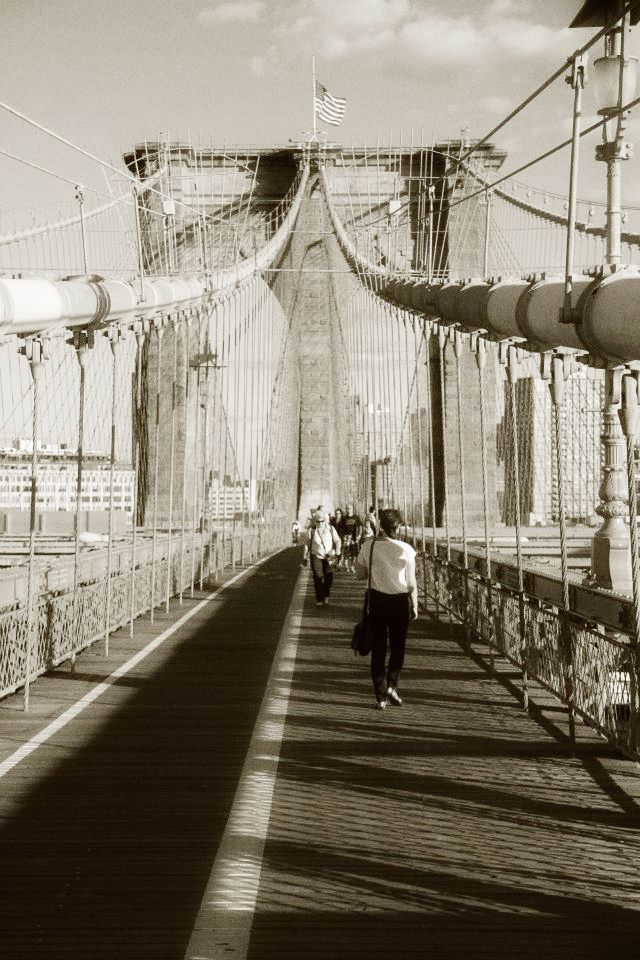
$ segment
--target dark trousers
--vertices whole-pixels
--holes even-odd
[[[326,558],[320,558],[315,556],[311,556],[311,565],[316,601],[320,602],[330,595],[330,592],[333,581],[333,569],[329,564]]]
[[[371,661],[371,674],[374,690],[378,700],[384,700],[388,686],[396,687],[404,660],[406,640],[410,615],[410,599],[408,594],[386,594],[372,589],[370,597],[370,615],[373,631]],[[388,666],[385,667],[388,648],[390,652]]]

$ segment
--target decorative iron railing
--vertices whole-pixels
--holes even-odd
[[[613,744],[635,759],[640,759],[638,712],[638,658],[630,634],[592,623],[528,593],[522,594],[501,582],[438,555],[428,546],[419,555],[419,587],[424,600],[431,603],[466,627],[468,636],[486,644],[492,660],[495,651],[522,671],[525,692],[529,681],[534,680],[548,690],[567,706],[570,715],[577,716]]]

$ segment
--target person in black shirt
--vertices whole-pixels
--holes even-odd
[[[355,561],[358,553],[359,545],[362,529],[362,523],[359,517],[354,512],[353,504],[347,504],[346,509],[346,513],[342,518],[341,527],[338,531],[344,547],[343,552],[346,569],[351,572],[355,572]]]

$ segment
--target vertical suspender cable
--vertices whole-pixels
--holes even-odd
[[[489,517],[489,491],[487,461],[487,442],[485,396],[485,371],[487,355],[489,347],[487,341],[483,338],[479,338],[476,345],[476,359],[478,371],[482,470],[483,498],[483,511],[486,559],[486,595],[487,629],[484,639],[488,642],[490,663],[493,672],[494,666],[493,641],[493,613],[491,537]]]
[[[172,592],[173,572],[173,544],[172,540],[173,526],[173,505],[174,491],[176,446],[175,442],[176,426],[177,396],[178,362],[178,334],[179,316],[173,316],[173,363],[171,409],[170,456],[170,469],[168,505],[167,563],[165,606],[166,612],[169,612],[170,597]]]
[[[141,417],[142,375],[142,364],[143,350],[146,334],[143,321],[137,321],[134,327],[134,333],[136,341],[135,388],[135,407],[133,447],[133,487],[132,532],[130,564],[129,627],[129,635],[133,638],[134,628],[134,622],[139,609],[136,596],[137,536],[139,517],[138,504],[139,488],[140,453],[140,434],[139,421]]]
[[[468,643],[470,634],[469,623],[470,601],[470,574],[468,560],[467,531],[466,522],[466,502],[463,437],[462,432],[462,404],[461,371],[463,345],[462,334],[457,329],[453,331],[454,344],[453,342],[456,367],[457,426],[460,491],[461,527],[465,590],[465,610],[464,617],[465,635]]]
[[[552,370],[550,387],[553,411],[556,467],[558,488],[558,511],[560,538],[560,553],[563,599],[563,615],[561,621],[561,651],[566,702],[568,710],[569,732],[571,740],[575,743],[575,699],[574,664],[572,636],[570,620],[570,600],[568,576],[565,482],[565,471],[566,467],[562,418],[564,411],[565,389],[565,373],[563,357],[553,357],[552,362]]]
[[[528,710],[528,661],[526,627],[521,528],[521,512],[518,426],[516,397],[516,385],[518,373],[517,364],[517,348],[510,344],[508,348],[507,368],[510,404],[510,433],[512,452],[514,490],[517,569],[518,579],[519,620],[523,701],[524,708]]]
[[[186,318],[182,328],[183,338],[183,380],[184,384],[183,391],[183,407],[184,411],[183,422],[182,467],[182,488],[180,550],[179,601],[182,605],[185,586],[185,544],[187,520],[187,495],[188,463],[189,459],[187,455],[189,415],[190,383],[191,378],[190,355],[190,333],[192,318],[191,313]]]
[[[158,523],[157,525],[159,472],[160,454],[159,446],[160,442],[160,416],[162,361],[162,350],[164,317],[159,317],[156,321],[157,353],[155,412],[155,427],[154,442],[155,446],[154,471],[153,509],[152,528],[153,533],[152,546],[152,557],[150,587],[150,621],[154,623],[157,551]]]
[[[414,347],[416,359],[416,390],[417,424],[418,437],[417,442],[420,515],[420,534],[421,550],[424,554],[425,546],[425,528],[426,520],[424,496],[423,455],[423,444],[424,446],[422,419],[421,374],[422,339],[419,332],[419,322],[414,315],[412,322],[414,337]],[[412,477],[413,475],[413,459],[412,461]]]
[[[117,423],[117,410],[119,359],[121,351],[121,331],[117,328],[110,328],[109,337],[113,357],[112,368],[111,429],[111,443],[110,462],[108,544],[107,557],[105,618],[104,639],[104,653],[107,657],[109,653],[109,640],[111,628],[112,569],[113,563],[114,516],[114,490],[116,455]]]
[[[439,610],[439,566],[437,532],[437,507],[435,481],[434,433],[433,398],[431,372],[431,346],[432,322],[425,318],[423,322],[423,334],[425,345],[426,402],[428,441],[429,493],[430,501],[432,536],[433,569],[436,610],[436,616]],[[425,597],[427,593],[426,574],[426,561],[425,564]]]
[[[72,608],[76,633],[76,647],[80,646],[79,640],[82,634],[84,622],[79,603],[80,541],[80,528],[82,496],[84,457],[85,408],[86,402],[86,373],[89,345],[87,331],[81,330],[74,333],[74,345],[80,373],[79,388],[78,432],[77,451],[76,498],[74,517],[74,559]],[[75,664],[75,649],[71,657],[72,671]]]
[[[201,362],[202,332],[204,308],[200,307],[198,316],[197,354],[194,363],[196,369],[195,398],[194,396],[196,414],[195,421],[193,455],[192,509],[191,528],[191,564],[190,595],[193,600],[195,593],[196,565],[196,542],[198,507],[198,455],[200,440],[200,414]]]
[[[442,440],[443,466],[443,509],[445,525],[446,547],[446,554],[447,564],[451,559],[451,547],[450,528],[448,486],[447,426],[445,381],[446,375],[446,360],[445,356],[446,342],[446,329],[439,325],[438,334],[440,369],[441,432]]]
[[[39,586],[36,581],[35,550],[37,515],[37,494],[38,454],[40,426],[41,381],[45,356],[42,341],[33,338],[25,344],[33,382],[32,395],[32,438],[31,471],[30,524],[26,628],[25,635],[25,678],[23,698],[23,710],[29,710],[30,686],[33,673],[37,670],[37,657],[39,645]]]
[[[206,504],[208,457],[209,410],[210,400],[210,342],[209,335],[210,313],[207,314],[204,347],[205,366],[204,385],[199,401],[201,401],[204,410],[202,440],[202,459],[200,492],[200,538],[199,551],[200,555],[199,570],[199,588],[202,592],[205,576],[205,534]]]

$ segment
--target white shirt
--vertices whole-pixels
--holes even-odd
[[[310,528],[308,535],[309,539],[309,551],[312,556],[324,558],[333,551],[339,554],[341,547],[341,542],[336,530],[331,524],[325,522],[314,527]]]
[[[389,538],[383,539],[369,539],[361,548],[357,562],[369,571],[369,560],[372,547],[375,542],[371,575],[371,588],[386,594],[408,594],[415,586],[415,562],[416,552],[411,545],[403,541]]]

